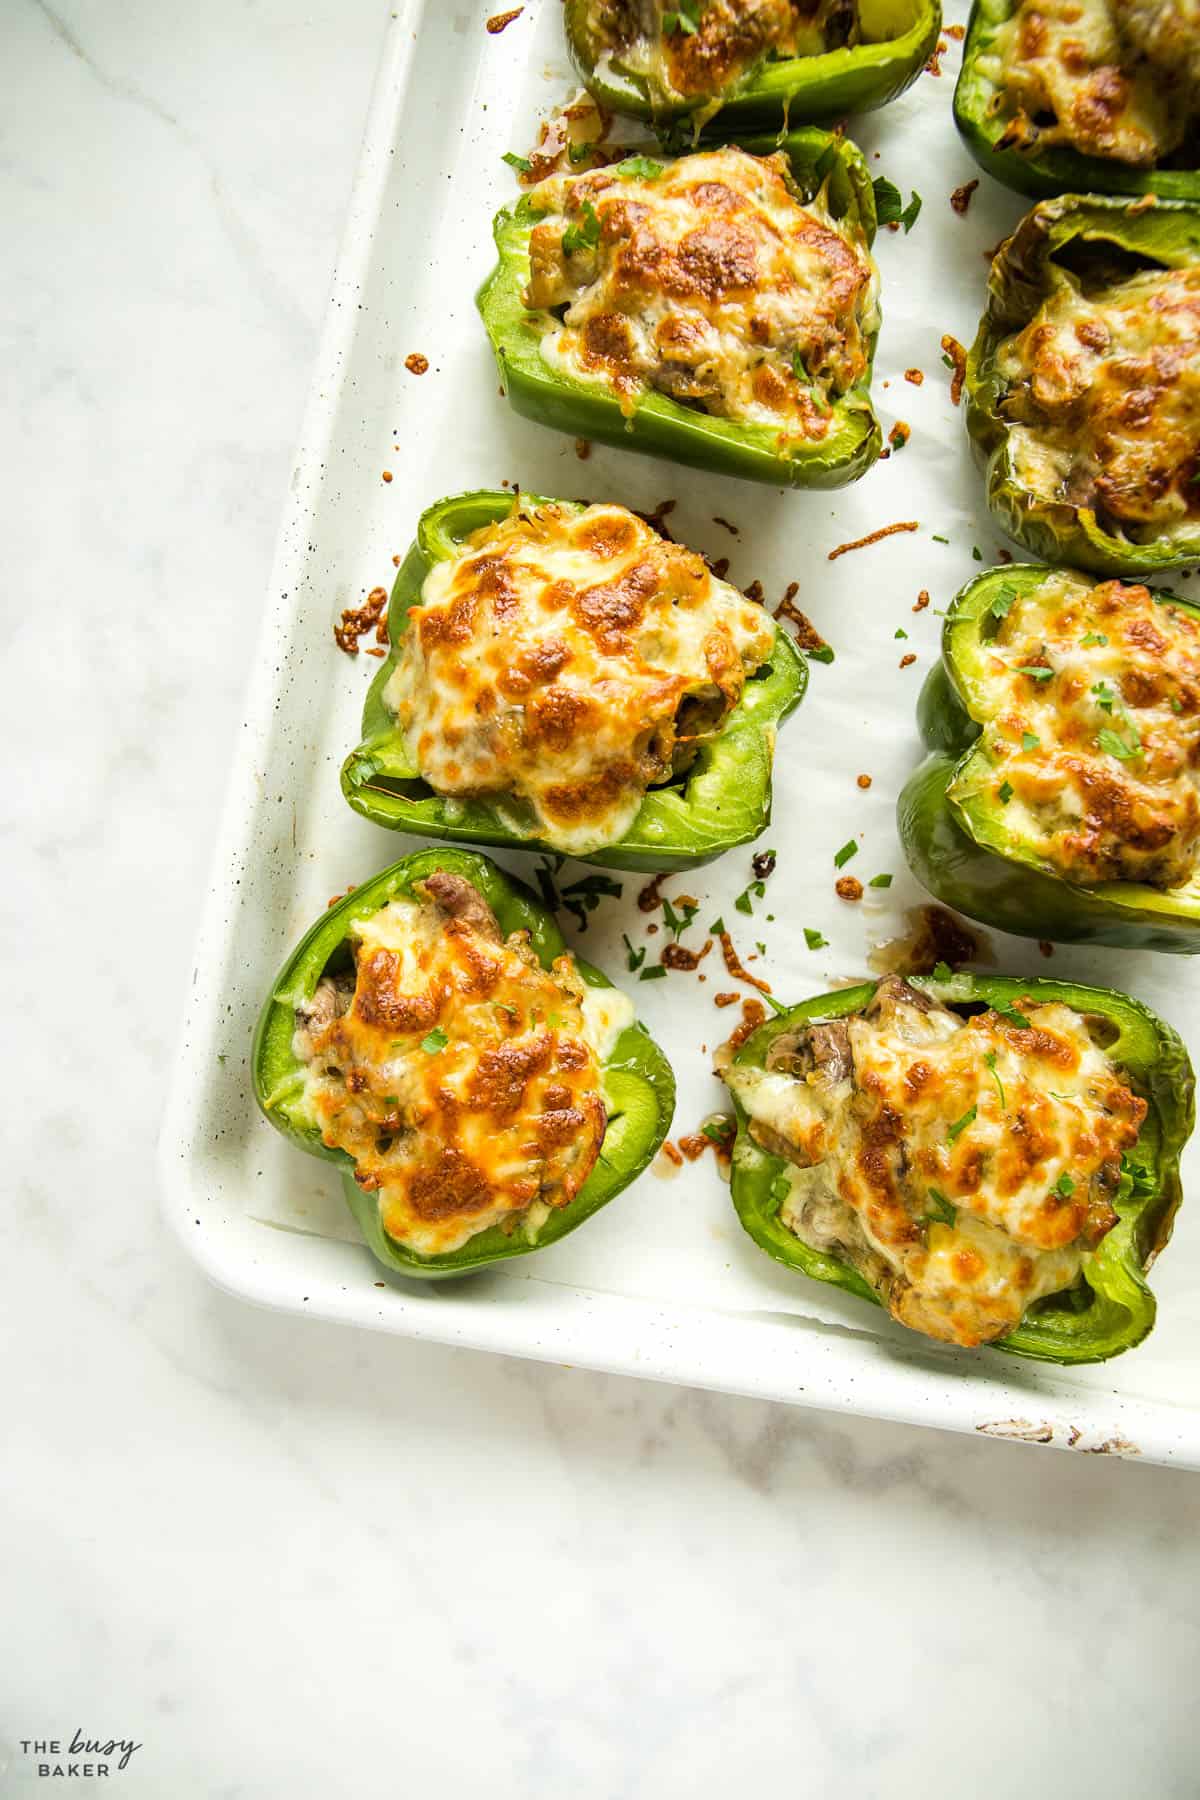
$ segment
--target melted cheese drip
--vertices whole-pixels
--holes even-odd
[[[1179,58],[1166,55],[1171,31],[1139,29],[1145,0],[1029,0],[1024,0],[997,33],[995,54],[980,59],[980,71],[998,86],[996,109],[1011,120],[1002,143],[1025,151],[1066,144],[1082,153],[1146,168],[1180,147],[1187,129],[1191,103],[1178,81]],[[1151,0],[1158,14],[1195,10],[1194,0],[1172,6],[1171,0]],[[1146,60],[1154,44],[1168,64]],[[1187,35],[1182,22],[1176,33]]]
[[[1018,1004],[1029,1030],[990,1012],[963,1021],[947,1010],[899,1001],[878,1018],[853,1015],[845,1024],[853,1072],[838,1080],[732,1064],[724,1077],[750,1117],[753,1136],[795,1164],[780,1212],[782,1222],[812,1247],[836,1253],[857,1267],[898,1320],[932,1336],[969,1346],[1013,1329],[1034,1300],[1071,1286],[1088,1251],[1116,1220],[1106,1198],[1116,1189],[1122,1153],[1135,1143],[1146,1105],[1126,1088],[1077,1013],[1062,1005]]]
[[[540,342],[541,355],[556,370],[615,389],[630,413],[648,387],[716,416],[782,428],[782,439],[821,441],[832,427],[834,403],[867,373],[870,335],[878,323],[878,276],[870,253],[831,216],[821,195],[805,206],[795,196],[784,156],[753,157],[734,147],[679,158],[654,179],[624,178],[612,169],[552,176],[532,191],[532,199],[547,215],[531,232],[528,306],[551,316]],[[589,231],[594,243],[580,243],[577,233]],[[563,249],[567,230],[574,248]]]
[[[999,345],[996,365],[1010,387],[1001,408],[1011,423],[1008,443],[1019,482],[1043,501],[1093,509],[1138,543],[1194,524],[1200,501],[1195,475],[1200,462],[1200,267],[1142,273],[1088,296],[1066,271],[1054,270],[1054,287],[1027,327]]]
[[[410,617],[385,694],[422,776],[439,794],[488,796],[516,834],[539,837],[565,853],[582,854],[620,839],[632,825],[648,786],[687,768],[700,741],[715,734],[741,696],[746,676],[770,658],[776,628],[760,608],[710,573],[700,557],[665,541],[622,507],[603,504],[583,510],[516,508],[507,519],[474,535],[462,556],[434,565]]]
[[[815,55],[859,41],[853,0],[705,0],[696,31],[666,30],[664,14],[673,10],[661,0],[593,0],[586,25],[593,52],[602,72],[606,65],[640,76],[665,99],[719,94],[741,79],[765,56],[788,57]]]
[[[981,743],[988,759],[982,783],[1004,813],[1006,824],[1066,877],[1077,882],[1138,881],[1170,889],[1191,882],[1200,856],[1200,628],[1191,614],[1154,601],[1146,588],[1056,574],[1027,596],[1018,597],[989,643],[981,647],[981,684],[989,715]],[[949,790],[952,797],[967,801],[981,786],[981,764],[976,758]],[[1029,668],[1052,670],[1049,680],[1020,672]]]
[[[616,991],[585,988],[566,954],[546,973],[521,932],[503,941],[429,903],[394,900],[354,928],[354,997],[349,1009],[325,1023],[309,1024],[299,1015],[295,1051],[307,1063],[306,1098],[326,1144],[353,1156],[359,1185],[378,1196],[381,1222],[390,1237],[423,1256],[451,1253],[491,1226],[520,1227],[532,1238],[551,1211],[572,1201],[594,1164],[607,1126],[600,1063],[634,1015],[631,1003]]]

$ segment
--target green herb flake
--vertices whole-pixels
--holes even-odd
[[[1075,1181],[1068,1172],[1062,1171],[1054,1185],[1054,1193],[1063,1198],[1070,1198],[1076,1187]]]
[[[1105,634],[1093,631],[1088,631],[1081,640],[1081,647],[1107,646],[1109,640]]]
[[[592,874],[563,887],[560,898],[561,906],[575,918],[581,931],[587,930],[587,918],[596,908],[602,898],[620,898],[623,891],[622,884],[606,874]]]
[[[1106,729],[1100,731],[1097,738],[1097,743],[1100,749],[1120,760],[1127,760],[1141,754],[1141,741],[1136,731],[1131,731],[1131,743],[1114,732]]]
[[[762,898],[765,893],[765,883],[761,880],[753,882],[740,894],[736,898],[734,903],[736,910],[747,915],[753,915],[753,897]]]
[[[708,934],[714,937],[720,937],[725,933],[726,929],[725,923],[722,917],[719,916],[708,928]]]
[[[972,546],[972,559],[977,562],[983,562],[983,556],[982,552],[978,546]]]
[[[445,1032],[439,1027],[435,1027],[422,1041],[420,1047],[425,1054],[436,1054],[445,1048],[449,1041]]]
[[[894,640],[902,640],[907,639],[909,634],[907,632],[904,628],[897,628],[894,633]]]
[[[582,209],[582,219],[580,223],[568,225],[562,236],[562,248],[565,253],[569,254],[582,249],[593,249],[599,244],[601,233],[600,221],[591,202],[585,200]]]
[[[1008,805],[1012,798],[1015,790],[1006,778],[997,789],[997,796],[1001,804]]]
[[[676,942],[688,928],[698,912],[698,906],[695,902],[683,901],[677,913],[669,898],[664,895],[663,900],[664,921]]]
[[[627,180],[644,180],[651,181],[659,179],[664,174],[666,165],[650,157],[638,155],[626,158],[616,166],[614,171],[619,178]]]
[[[1182,703],[1177,695],[1172,695],[1170,701],[1171,709],[1176,715],[1180,715],[1183,710]]]
[[[1022,665],[1017,668],[1017,672],[1039,683],[1044,683],[1053,678],[1054,670],[1038,665]]]
[[[893,876],[889,871],[875,875],[870,880],[867,885],[872,888],[879,889],[887,889],[892,885]]]
[[[902,225],[907,236],[922,210],[922,197],[914,190],[908,203],[904,205],[901,191],[887,177],[879,176],[873,182],[877,219],[879,226]]]
[[[835,854],[833,859],[836,867],[841,868],[859,852],[859,846],[856,840],[852,838],[845,843]]]
[[[680,0],[679,8],[665,11],[662,16],[664,33],[668,35],[695,35],[699,28],[702,0]]]
[[[995,1002],[994,1009],[998,1016],[1003,1018],[1022,1030],[1030,1030],[1030,1022],[1027,1017],[1010,1004],[1002,1002]]]
[[[708,1120],[701,1125],[700,1131],[705,1138],[717,1145],[724,1146],[730,1143],[736,1132],[736,1124],[733,1118],[723,1115],[719,1118]]]
[[[623,934],[623,940],[627,953],[627,969],[631,972],[635,972],[640,969],[645,960],[647,952],[645,946],[635,949],[627,935]]]
[[[948,537],[937,534],[932,534],[932,541],[945,545],[948,545],[950,541]]]
[[[1006,1101],[1005,1092],[1002,1081],[997,1072],[997,1054],[994,1050],[988,1052],[984,1058],[985,1066],[991,1075],[997,1089],[1001,1110],[1006,1110]]]
[[[1039,747],[1040,741],[1038,736],[1028,731],[1024,731],[1022,735],[1021,745],[1022,751],[1029,752]]]
[[[927,1199],[927,1210],[924,1216],[927,1221],[944,1223],[953,1226],[956,1222],[956,1209],[941,1191],[935,1188],[929,1188]]]
[[[1108,683],[1102,680],[1093,685],[1090,691],[1096,699],[1098,707],[1107,714],[1111,716],[1113,712],[1116,700],[1115,693]]]
[[[813,928],[805,927],[804,932],[807,947],[811,950],[816,950],[827,946],[829,941],[819,930]]]
[[[656,980],[665,978],[668,972],[665,966],[661,964],[654,964],[641,970],[639,976],[640,981]]]
[[[529,159],[514,152],[508,152],[503,155],[502,160],[520,174],[528,174],[532,172],[532,164]]]
[[[962,1133],[976,1120],[978,1111],[977,1105],[973,1104],[962,1116],[948,1127],[947,1134],[948,1142],[953,1144]]]
[[[1017,590],[1010,584],[1005,583],[1001,586],[992,600],[988,609],[989,613],[998,620],[1005,618],[1010,612],[1018,597]]]

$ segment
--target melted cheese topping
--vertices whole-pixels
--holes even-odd
[[[354,976],[323,982],[310,1008],[297,1014],[296,1053],[308,1066],[306,1098],[326,1144],[351,1154],[359,1186],[377,1194],[382,1225],[390,1237],[423,1256],[450,1253],[490,1226],[522,1227],[531,1238],[552,1210],[575,1198],[595,1162],[607,1127],[600,1063],[634,1014],[630,1002],[614,990],[585,989],[568,954],[543,971],[522,932],[502,940],[491,913],[466,881],[442,875],[431,878],[421,901],[394,900],[354,929]],[[451,914],[432,895],[445,893],[465,911]]]
[[[998,87],[992,109],[1010,119],[998,146],[1028,151],[1062,144],[1085,154],[1149,168],[1181,146],[1195,102],[1180,79],[1180,50],[1195,29],[1183,16],[1197,13],[1196,0],[1024,0],[996,34],[994,54],[980,58],[980,71]]]
[[[528,307],[551,315],[540,342],[541,354],[555,369],[615,389],[630,414],[647,387],[715,416],[783,428],[780,437],[819,441],[829,433],[834,403],[868,372],[870,334],[878,324],[878,278],[870,253],[830,215],[822,194],[805,206],[796,197],[785,156],[758,158],[732,147],[681,157],[655,177],[623,176],[614,168],[551,177],[532,190],[532,201],[548,215],[531,232]]]
[[[1069,879],[1086,884],[1112,880],[1138,881],[1169,889],[1192,881],[1200,854],[1200,629],[1193,614],[1154,601],[1147,588],[1110,581],[1094,587],[1083,578],[1057,573],[1031,594],[1017,597],[980,653],[980,681],[990,716],[981,736],[987,764],[974,759],[949,789],[951,797],[968,801],[984,781],[1008,827]]]
[[[1055,268],[1053,289],[1026,328],[998,346],[997,367],[1009,385],[1001,410],[1012,423],[1009,440],[1014,470],[1021,484],[1045,502],[1091,509],[1136,542],[1166,535],[1195,522],[1200,504],[1200,267],[1147,271],[1087,295],[1068,272]]]
[[[823,1025],[775,1045],[768,1069],[731,1065],[724,1077],[749,1116],[752,1137],[794,1165],[779,1217],[802,1241],[852,1262],[898,1320],[933,1337],[968,1346],[1013,1330],[1033,1301],[1073,1285],[1085,1257],[1117,1220],[1110,1202],[1119,1182],[1121,1155],[1135,1143],[1147,1107],[1123,1082],[1076,1012],[1059,1004],[1017,1003],[1028,1028],[990,1011],[964,1020],[895,977],[885,979],[867,1013]]]
[[[776,629],[764,611],[711,573],[700,557],[661,538],[625,508],[600,504],[577,513],[561,507],[515,507],[510,517],[473,535],[463,555],[433,567],[398,648],[398,661],[384,694],[423,778],[441,795],[487,796],[515,833],[537,836],[565,853],[581,854],[619,840],[631,827],[647,788],[682,773],[740,699],[747,676],[770,658]]]
[[[585,26],[591,53],[601,73],[607,64],[645,79],[652,91],[668,99],[718,95],[748,74],[764,58],[816,55],[859,42],[855,0],[702,0],[695,29],[689,32],[672,24],[679,11],[660,0],[591,0]]]
[[[1123,39],[1137,54],[1147,59],[1158,76],[1182,91],[1182,99],[1194,114],[1200,107],[1200,0],[1109,0],[1113,15]]]

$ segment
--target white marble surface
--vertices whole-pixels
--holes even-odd
[[[5,0],[0,8],[3,264],[6,779],[3,785],[8,1203],[3,1210],[5,1301],[0,1792],[42,1791],[25,1739],[132,1738],[142,1746],[103,1790],[150,1796],[490,1795],[515,1800],[788,1792],[811,1796],[1196,1794],[1197,1478],[486,1358],[255,1312],[209,1288],[159,1224],[152,1148],[212,837],[384,14],[375,0],[60,0]]]

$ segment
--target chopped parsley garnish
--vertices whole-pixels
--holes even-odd
[[[976,1120],[978,1111],[977,1105],[973,1104],[962,1116],[948,1127],[947,1136],[949,1142],[954,1143],[964,1130]]]
[[[1110,716],[1113,712],[1117,697],[1107,682],[1101,680],[1093,685],[1090,691],[1095,698],[1100,709]]]
[[[385,1107],[392,1108],[397,1108],[400,1104],[398,1096],[393,1095],[382,1096],[382,1103]]]
[[[762,898],[765,893],[765,882],[761,880],[751,882],[736,898],[734,903],[736,910],[748,915],[752,915],[753,911],[752,897]]]
[[[601,898],[608,897],[619,898],[623,891],[622,884],[606,874],[591,874],[561,889],[561,905],[576,918],[581,932],[587,928],[587,915],[595,910]]]
[[[558,911],[561,905],[561,900],[554,877],[563,867],[565,858],[557,853],[552,853],[534,866],[542,901],[550,911]]]
[[[509,1003],[493,1002],[493,1006],[496,1011],[507,1014],[514,1023],[518,1021],[519,1015],[517,1009]]]
[[[1106,646],[1109,641],[1105,634],[1093,631],[1088,631],[1081,640],[1081,647]]]
[[[508,152],[503,155],[502,160],[520,174],[529,174],[532,170],[532,164],[529,159],[514,152]]]
[[[931,1187],[928,1191],[928,1204],[925,1216],[926,1220],[954,1225],[956,1221],[956,1209],[941,1191]]]
[[[639,981],[645,981],[665,978],[668,972],[665,966],[661,964],[655,964],[640,970]]]
[[[1141,753],[1141,741],[1136,731],[1131,728],[1132,743],[1112,731],[1105,729],[1098,733],[1097,742],[1100,749],[1121,760],[1127,760]]]
[[[699,28],[702,0],[680,0],[678,8],[663,12],[663,30],[668,35],[695,35]]]
[[[1000,1077],[997,1072],[997,1052],[989,1051],[984,1058],[985,1065],[992,1077],[998,1092],[1001,1109],[1006,1111],[1006,1104],[1005,1091]]]
[[[1010,782],[1006,778],[1001,784],[997,791],[997,796],[1002,805],[1007,805],[1013,796],[1014,790]]]
[[[1170,699],[1171,710],[1177,715],[1181,714],[1183,710],[1182,703],[1177,695],[1173,695]]]
[[[885,872],[876,875],[870,879],[867,885],[872,888],[879,889],[886,889],[891,886],[893,879],[893,875],[889,872]]]
[[[983,558],[982,552],[978,546],[972,546],[972,559],[978,562],[982,562]]]
[[[635,972],[640,969],[645,960],[647,952],[645,946],[635,949],[627,935],[623,934],[623,939],[627,952],[627,967],[630,972]]]
[[[755,946],[756,950],[760,956],[765,956],[767,952],[767,948],[764,942],[756,940]]]
[[[908,635],[907,631],[903,628],[897,628],[894,633],[894,638],[897,640],[907,639]]]
[[[948,545],[950,541],[948,537],[938,534],[932,534],[932,541],[937,542],[944,545]]]
[[[794,378],[800,383],[810,389],[812,399],[821,411],[828,412],[833,410],[816,387],[815,380],[806,367],[801,350],[797,347],[792,352],[791,367]]]
[[[567,148],[569,162],[573,165],[581,163],[589,158],[596,146],[591,140],[580,144],[568,141]]]
[[[599,219],[591,202],[585,200],[582,209],[582,218],[581,223],[568,225],[562,236],[562,250],[568,254],[578,250],[595,248],[600,243],[601,227]]]
[[[663,896],[664,923],[677,942],[683,932],[687,930],[698,912],[698,904],[689,900],[682,901],[677,913],[668,897]]]
[[[1063,1198],[1069,1198],[1075,1191],[1076,1183],[1069,1173],[1064,1170],[1059,1176],[1054,1185],[1054,1193]]]
[[[1007,617],[1018,597],[1016,588],[1007,583],[1001,586],[992,600],[988,609],[990,614],[999,620]]]
[[[421,1042],[421,1050],[428,1054],[435,1054],[445,1048],[449,1041],[447,1035],[440,1027],[434,1027]]]
[[[1037,748],[1039,746],[1040,740],[1038,736],[1028,731],[1024,731],[1022,735],[1021,746],[1023,751],[1027,752]]]
[[[1019,1029],[1025,1030],[1030,1029],[1030,1022],[1026,1016],[1008,1003],[996,1002],[993,1007],[997,1015],[1007,1020]]]
[[[859,846],[855,838],[847,841],[835,854],[833,859],[836,867],[841,868],[859,852]]]
[[[726,929],[723,917],[718,916],[708,928],[709,934],[715,937],[719,937],[723,935]]]
[[[723,1116],[718,1119],[707,1120],[700,1128],[703,1136],[715,1144],[725,1146],[731,1141],[736,1131],[735,1121],[731,1117]]]
[[[814,928],[804,927],[804,934],[807,946],[811,951],[827,946],[828,941],[820,931]]]
[[[1018,667],[1017,672],[1026,676],[1040,683],[1048,681],[1053,678],[1054,670],[1038,665],[1023,665]]]
[[[638,155],[626,158],[616,166],[615,172],[621,179],[658,180],[665,171],[665,165],[650,157]]]
[[[873,184],[878,226],[882,227],[897,224],[902,225],[907,236],[920,213],[922,206],[922,198],[914,189],[908,204],[904,205],[901,191],[887,177],[879,176],[874,179]]]

